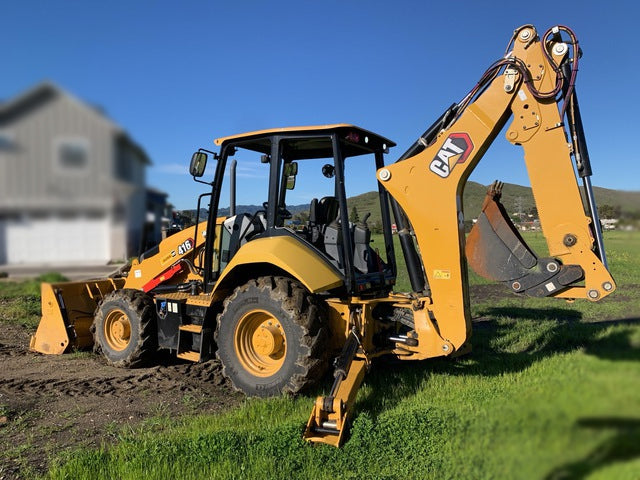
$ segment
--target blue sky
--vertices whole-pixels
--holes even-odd
[[[577,86],[594,171],[593,184],[609,188],[640,190],[640,156],[633,140],[638,138],[636,112],[639,105],[636,36],[640,6],[635,2],[552,1],[530,2],[329,1],[321,2],[292,1],[178,2],[159,1],[61,2],[25,0],[3,4],[1,39],[4,49],[0,98],[9,98],[45,79],[52,80],[84,101],[98,104],[148,152],[154,164],[148,173],[148,183],[169,193],[169,200],[179,208],[195,208],[196,194],[203,191],[186,173],[190,154],[199,147],[213,149],[213,138],[256,129],[310,124],[353,123],[386,136],[398,144],[387,158],[393,162],[450,104],[464,97],[487,67],[502,55],[515,27],[531,22],[542,32],[556,24],[568,25],[577,33],[583,52]],[[486,184],[497,178],[510,183],[529,184],[520,149],[512,146],[500,135],[470,179]],[[357,178],[353,193],[373,190],[372,178]],[[263,181],[243,166],[247,183]]]

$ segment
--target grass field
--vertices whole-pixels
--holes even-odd
[[[31,329],[35,330],[40,320],[41,311],[40,302],[40,284],[43,282],[55,282],[66,281],[66,278],[57,273],[48,273],[40,276],[32,280],[19,282],[5,281],[0,282],[0,307],[2,314],[2,319],[7,322],[15,323]]]
[[[558,300],[521,298],[508,294],[476,298],[471,311],[479,321],[474,327],[474,353],[460,360],[441,359],[403,364],[383,362],[375,363],[358,397],[351,438],[342,449],[304,443],[300,438],[315,397],[247,399],[241,407],[219,415],[197,416],[177,421],[161,416],[148,419],[139,426],[118,432],[116,444],[97,450],[83,450],[58,459],[46,477],[55,479],[224,478],[251,479],[442,479],[640,479],[640,233],[608,232],[606,238],[610,267],[618,284],[618,291],[600,303],[578,302],[570,304]],[[526,237],[532,246],[541,251],[542,235],[532,234]],[[484,283],[472,274],[472,284]]]

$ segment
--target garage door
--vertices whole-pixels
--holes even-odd
[[[0,263],[17,264],[53,264],[76,263],[105,263],[109,261],[109,222],[107,217],[63,216],[34,217],[23,216],[19,218],[8,218],[0,219]]]

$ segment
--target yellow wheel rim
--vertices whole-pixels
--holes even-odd
[[[278,319],[265,310],[252,310],[241,317],[236,327],[234,335],[234,344],[235,352],[242,366],[254,376],[268,377],[277,373],[283,365],[286,354],[286,337],[283,329]]]
[[[110,348],[117,351],[123,351],[129,345],[131,337],[131,323],[126,313],[118,309],[114,309],[108,313],[104,323],[104,336],[107,343]]]

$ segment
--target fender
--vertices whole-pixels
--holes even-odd
[[[287,272],[303,284],[312,293],[322,292],[342,285],[344,281],[341,274],[324,261],[309,247],[292,237],[286,236],[276,236],[264,238],[257,238],[243,245],[234,256],[220,277],[214,290],[214,294],[230,275],[240,266],[254,264],[271,264]]]

